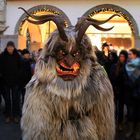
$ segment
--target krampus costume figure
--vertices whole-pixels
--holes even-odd
[[[52,33],[44,47],[43,51],[36,65],[35,73],[30,82],[28,83],[26,91],[25,102],[23,108],[23,114],[21,122],[22,134],[23,140],[114,140],[115,129],[114,122],[114,111],[113,94],[111,85],[109,81],[106,73],[102,66],[97,63],[95,53],[93,49],[90,41],[85,32],[89,25],[93,25],[97,29],[106,31],[113,28],[105,29],[99,26],[114,17],[114,15],[105,21],[99,21],[92,19],[84,17],[79,19],[79,20],[75,27],[66,27],[64,20],[62,17],[54,15],[46,15],[38,16],[30,15],[25,11],[28,15],[35,20],[27,19],[30,23],[38,24],[42,24],[46,22],[51,20],[56,24],[58,29]]]

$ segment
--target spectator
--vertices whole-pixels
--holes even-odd
[[[31,53],[31,58],[32,60],[31,65],[32,75],[33,75],[35,70],[35,66],[37,61],[36,53],[34,52]]]
[[[95,52],[96,54],[98,63],[102,66],[105,67],[106,64],[108,60],[107,58],[102,51],[101,51],[96,48]]]
[[[15,47],[15,44],[11,41],[9,41],[4,51],[0,56],[0,65],[2,77],[4,81],[3,80],[5,87],[5,93],[4,91],[3,95],[5,102],[5,110],[6,122],[8,123],[12,120],[17,123],[19,120],[20,107],[19,106],[20,96],[18,92],[18,83],[20,71],[21,65],[21,59]]]
[[[24,49],[21,53],[23,58],[22,65],[22,74],[20,78],[20,88],[22,95],[22,105],[24,101],[25,89],[26,84],[29,82],[32,76],[31,63],[32,61],[30,57],[30,52],[26,49]]]
[[[128,58],[129,58],[127,63],[126,64],[125,68],[126,72],[125,81],[125,88],[126,92],[124,93],[127,93],[125,97],[126,101],[127,108],[127,112],[128,130],[126,134],[126,137],[130,137],[133,133],[134,135],[136,140],[139,140],[140,138],[140,58],[138,56],[138,51],[135,49],[130,49],[128,54]]]
[[[104,55],[108,57],[108,55],[110,51],[109,44],[106,42],[102,44],[102,51],[104,54]]]
[[[108,74],[108,75],[110,79],[110,71],[113,65],[117,63],[118,59],[117,52],[115,51],[110,51],[108,55],[108,61],[106,62],[105,69]]]
[[[106,42],[102,44],[102,51],[103,55],[102,56],[100,52],[97,53],[97,59],[99,55],[99,58],[103,58],[101,59],[104,60],[104,67],[108,75],[109,75],[111,66],[112,66],[112,64],[116,63],[118,59],[117,60],[118,56],[117,58],[117,53],[115,51],[111,51],[110,48],[109,44]]]
[[[107,73],[108,73],[108,68],[109,70],[108,66],[109,60],[108,59],[109,49],[109,45],[107,43],[103,43],[102,46],[102,51],[98,50],[98,49],[96,46],[95,51],[97,58],[98,63],[104,67]]]
[[[112,66],[110,73],[110,79],[113,87],[115,100],[116,112],[116,118],[119,130],[123,130],[123,126],[124,114],[124,77],[123,79],[124,75],[124,67],[126,63],[128,56],[128,55],[127,51],[123,50],[122,50],[119,55],[119,59],[117,63]]]

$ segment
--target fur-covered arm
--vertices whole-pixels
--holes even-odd
[[[115,127],[114,106],[114,96],[111,84],[105,71],[101,66],[98,66],[97,70],[96,68],[96,75],[99,79],[98,88],[99,86],[99,91],[100,97],[99,95],[98,103],[94,105],[93,110],[92,118],[94,121],[97,127],[97,132],[99,139],[100,140],[114,140],[115,132]]]
[[[44,86],[42,89],[42,85],[37,84],[31,85],[31,83],[29,83],[27,87],[26,95],[25,98],[25,102],[23,108],[23,113],[21,122],[22,136],[23,140],[48,140],[48,134],[49,136],[48,129],[50,130],[51,125],[49,125],[49,121],[51,121],[51,115],[49,107],[47,107],[46,96],[43,92]]]

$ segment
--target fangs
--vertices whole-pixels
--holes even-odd
[[[66,67],[63,65],[58,65],[56,68],[56,69],[58,73],[58,75],[77,75],[78,73],[79,67],[80,69],[79,64],[73,64],[71,68]]]

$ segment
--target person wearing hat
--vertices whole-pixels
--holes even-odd
[[[106,57],[107,56],[108,56],[110,50],[109,46],[110,45],[106,42],[102,44],[102,51]]]
[[[20,78],[20,89],[22,96],[22,105],[24,101],[25,89],[26,84],[29,82],[32,76],[31,63],[32,62],[30,56],[30,52],[26,49],[24,49],[24,51],[23,49],[21,53],[22,57],[22,74]]]
[[[21,58],[16,49],[15,46],[14,42],[10,41],[9,41],[6,46],[5,50],[4,51],[0,56],[0,72],[2,76],[5,88],[3,95],[5,103],[5,111],[6,123],[8,123],[13,120],[13,121],[17,123],[19,121],[20,109],[19,103],[20,101],[20,97],[18,91],[18,85],[19,77],[21,69]]]

